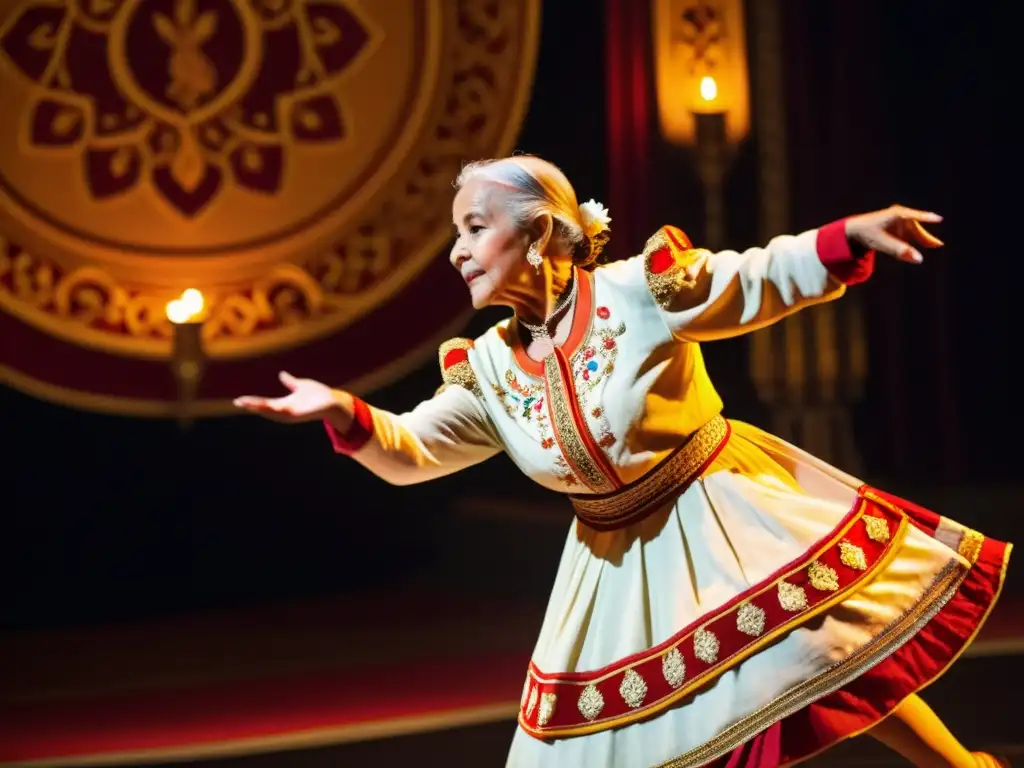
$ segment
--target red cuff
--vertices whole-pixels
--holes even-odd
[[[875,252],[855,249],[848,240],[845,229],[845,219],[841,219],[824,226],[818,230],[816,244],[818,256],[821,262],[835,278],[847,285],[853,285],[866,281],[873,273],[875,262]]]
[[[368,405],[358,397],[353,397],[353,420],[346,433],[341,433],[325,420],[324,425],[336,453],[347,455],[353,454],[365,445],[373,435],[373,425],[371,413]]]

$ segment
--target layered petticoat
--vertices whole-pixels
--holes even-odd
[[[907,696],[932,682],[968,645],[993,607],[1004,577],[1010,546],[877,490],[752,426],[732,421],[729,442],[701,478],[666,508],[629,527],[599,533],[577,522],[571,528],[523,692],[520,721],[507,762],[508,768],[632,768],[722,765],[766,768],[801,760],[873,725]]]

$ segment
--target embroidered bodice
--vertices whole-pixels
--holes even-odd
[[[544,486],[565,493],[608,493],[638,479],[722,410],[722,401],[708,378],[699,343],[755,330],[805,306],[839,297],[852,280],[848,267],[854,261],[842,233],[830,228],[775,238],[767,247],[715,253],[693,248],[680,229],[662,227],[638,256],[575,275],[580,284],[568,339],[542,362],[527,356],[514,317],[499,323],[475,340],[454,339],[442,345],[439,355],[444,384],[434,397],[406,414],[397,415],[370,408],[362,442],[335,435],[336,446],[393,483],[415,482],[447,474],[504,450],[526,475]],[[840,275],[831,265],[844,265],[848,273]]]

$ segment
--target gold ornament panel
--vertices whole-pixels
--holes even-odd
[[[652,0],[652,37],[659,120],[663,134],[670,141],[689,145],[696,141],[696,112],[719,112],[725,114],[726,130],[729,141],[739,142],[748,135],[750,127],[750,113],[744,2],[740,0]],[[713,95],[702,94],[702,79],[713,77],[717,87]]]
[[[49,334],[79,344],[137,357],[166,357],[172,333],[163,306],[186,286],[203,290],[211,310],[203,332],[213,357],[250,356],[289,347],[338,330],[383,304],[425,267],[448,237],[452,180],[464,160],[509,152],[522,119],[534,71],[540,0],[494,3],[484,0],[52,0],[0,1],[0,85],[7,107],[0,115],[0,307]]]

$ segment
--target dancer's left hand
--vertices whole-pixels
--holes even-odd
[[[906,262],[919,263],[924,260],[918,248],[938,248],[944,243],[925,229],[924,224],[941,222],[943,218],[939,214],[912,209],[897,204],[885,209],[846,218],[846,238],[868,250],[874,250]]]

